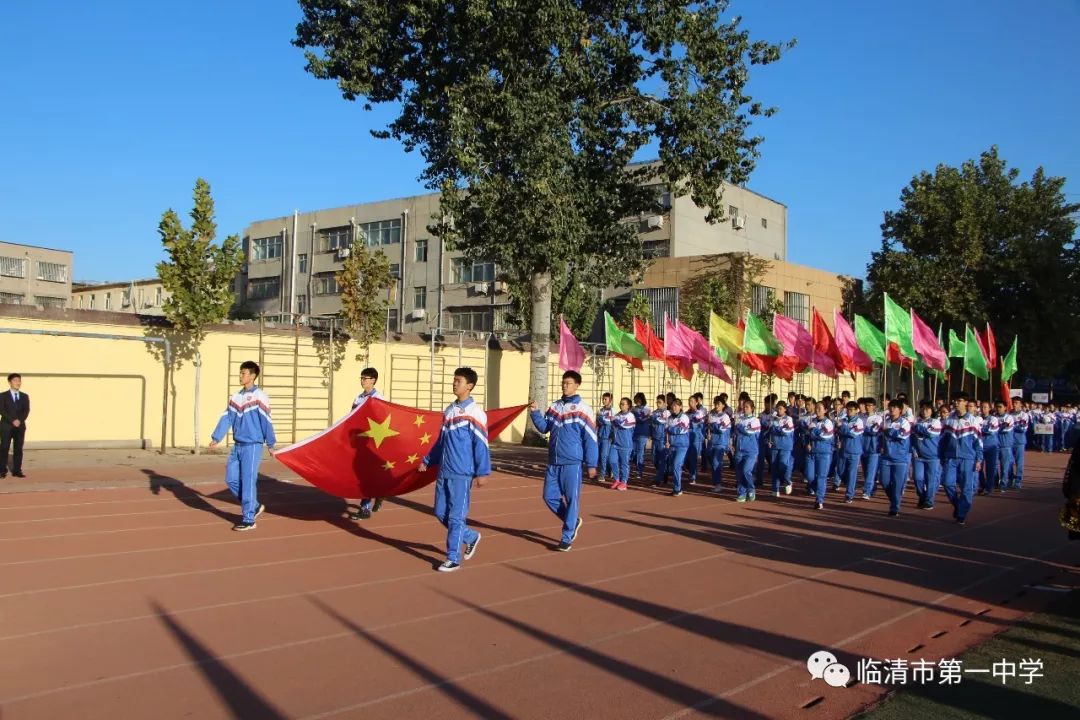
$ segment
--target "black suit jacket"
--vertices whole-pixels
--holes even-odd
[[[13,420],[20,420],[20,425],[24,425],[30,413],[30,403],[28,394],[20,391],[18,404],[14,400],[9,388],[0,393],[0,424],[7,426],[11,426]]]

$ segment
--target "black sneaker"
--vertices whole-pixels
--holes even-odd
[[[376,498],[371,508],[371,512],[378,512],[382,506],[384,499],[382,498]]]
[[[932,504],[926,504],[920,509],[929,511],[934,509],[934,505]]]
[[[845,498],[844,502],[846,503],[844,504],[852,504],[854,503],[854,499],[852,498]]]
[[[892,510],[888,512],[888,516],[891,517],[898,517],[899,515],[899,511],[892,511]]]
[[[581,528],[583,524],[583,518],[579,517],[576,524],[570,543],[573,543],[576,539]]]
[[[252,522],[241,522],[234,525],[232,529],[238,532],[243,532],[253,530],[256,528],[256,524],[253,520]]]
[[[557,548],[558,551],[563,552],[569,552],[572,548],[572,544],[565,542],[560,542]]]
[[[470,560],[475,553],[478,545],[482,537],[482,535],[478,532],[476,539],[473,543],[466,545],[463,556],[464,560]]]
[[[442,572],[454,572],[460,568],[460,564],[448,560],[438,566],[437,571]]]
[[[964,518],[957,517],[956,522],[957,524],[962,526],[966,524],[966,519]]]
[[[355,511],[349,514],[349,519],[354,520],[363,520],[371,518],[371,509],[362,506]]]

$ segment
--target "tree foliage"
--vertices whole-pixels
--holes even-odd
[[[534,344],[532,396],[544,395],[550,316],[568,310],[555,302],[545,317],[546,306],[561,284],[571,299],[579,289],[624,284],[645,262],[635,224],[623,220],[661,211],[658,184],[678,195],[689,194],[711,221],[723,217],[722,183],[744,183],[754,167],[762,137],[750,134],[752,120],[773,113],[746,93],[750,66],[777,61],[785,46],[751,39],[737,19],[723,20],[727,0],[687,3],[656,0],[415,0],[399,3],[382,0],[300,0],[303,15],[294,44],[309,49],[307,70],[319,78],[336,80],[345,99],[374,103],[400,102],[400,113],[377,137],[398,139],[408,151],[419,150],[427,163],[421,179],[440,193],[443,215],[429,230],[472,259],[496,261],[511,285],[541,308],[530,321]],[[651,143],[658,145],[659,164],[631,165],[634,155]]]
[[[357,341],[362,350],[357,359],[366,359],[371,344],[379,340],[386,330],[387,310],[390,304],[389,292],[395,282],[390,272],[390,262],[383,253],[370,251],[362,239],[358,238],[354,241],[348,258],[344,260],[343,269],[335,276],[341,292],[342,310],[348,334]]]
[[[771,266],[771,260],[743,253],[724,253],[705,257],[695,261],[694,274],[680,287],[679,321],[708,336],[710,311],[715,312],[724,319],[736,324],[741,318],[745,309],[751,306],[753,287],[759,283]],[[771,324],[772,314],[779,310],[772,304],[765,322]]]
[[[178,216],[172,208],[163,213],[158,231],[168,259],[157,264],[158,276],[168,297],[163,304],[164,315],[177,329],[190,333],[196,348],[204,338],[207,326],[224,320],[234,302],[234,282],[244,259],[238,234],[225,237],[220,246],[215,244],[217,228],[214,216],[214,205],[209,184],[201,178],[196,181],[193,194],[194,206],[190,214],[192,226],[186,230]]]
[[[633,328],[633,319],[638,319],[644,322],[653,322],[651,306],[644,294],[635,292],[625,307],[621,317],[623,323],[626,328]]]
[[[901,208],[884,213],[881,249],[873,254],[867,273],[871,286],[866,298],[877,319],[881,319],[882,293],[887,292],[900,304],[913,307],[930,325],[960,328],[967,322],[979,328],[990,321],[1001,348],[1017,334],[1021,337],[1020,371],[1041,374],[1055,373],[1080,351],[1080,274],[1075,217],[1080,204],[1065,202],[1064,178],[1047,176],[1040,166],[1027,181],[1019,181],[1019,170],[1008,167],[994,146],[977,159],[964,162],[959,168],[940,164],[933,173],[919,173],[901,193]]]

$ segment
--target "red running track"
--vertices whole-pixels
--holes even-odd
[[[1064,457],[1032,454],[1024,490],[977,499],[966,528],[954,525],[944,499],[933,512],[917,512],[910,489],[900,519],[886,518],[884,498],[841,505],[830,496],[824,511],[814,511],[810,497],[762,495],[750,505],[692,490],[677,499],[643,488],[620,494],[594,484],[583,491],[584,527],[571,553],[554,552],[558,523],[541,501],[538,472],[497,473],[486,487],[474,490],[470,521],[484,534],[476,556],[454,575],[432,572],[442,557],[446,531],[430,516],[431,490],[389,502],[371,520],[359,524],[343,519],[343,503],[291,479],[281,466],[267,462],[259,491],[269,510],[252,534],[230,532],[237,508],[224,486],[187,487],[175,481],[154,487],[0,495],[0,713],[5,720],[45,718],[596,718],[844,718],[882,697],[883,687],[856,684],[836,689],[810,677],[804,664],[812,651],[828,649],[853,671],[859,658],[949,659],[1054,597],[1032,585],[1076,585],[1080,542],[1070,545],[1056,521]]]

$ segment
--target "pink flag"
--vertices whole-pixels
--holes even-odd
[[[781,314],[777,313],[774,317],[774,335],[784,344],[786,356],[791,356],[797,359],[800,365],[808,366],[831,377],[837,377],[837,370],[834,362],[831,358],[824,354],[816,352],[812,335],[801,323]]]
[[[680,326],[680,330],[684,338],[692,342],[693,359],[697,362],[700,370],[720,378],[730,384],[734,384],[724,365],[715,351],[703,335],[686,326]]]
[[[584,364],[585,354],[580,344],[565,323],[564,319],[560,315],[559,354],[559,366],[561,370],[579,372]]]
[[[834,320],[835,340],[838,348],[847,363],[845,369],[851,372],[869,373],[873,372],[873,361],[857,344],[853,329],[840,312],[834,309]]]
[[[693,340],[683,334],[684,327],[675,322],[674,324],[665,313],[664,324],[664,352],[667,357],[693,359],[694,355],[693,350]]]
[[[944,372],[947,362],[946,353],[939,343],[936,335],[932,330],[912,309],[910,313],[912,328],[912,338],[913,346],[928,368]]]

